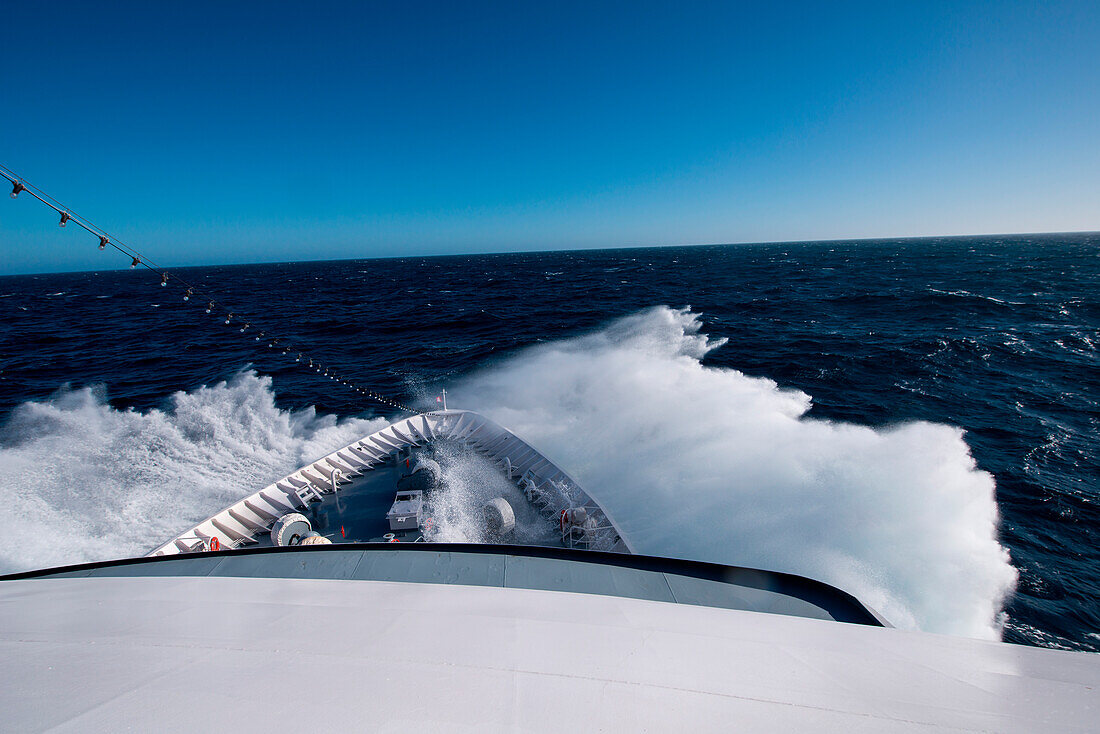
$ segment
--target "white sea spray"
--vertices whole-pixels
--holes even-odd
[[[141,412],[115,409],[106,404],[103,388],[62,389],[48,401],[23,403],[0,430],[0,523],[8,532],[0,544],[0,572],[141,555],[198,521],[302,465],[387,424],[383,421],[318,416],[312,409],[292,412],[276,408],[270,379],[248,371],[226,382],[172,395],[169,409]]]
[[[538,345],[450,386],[451,406],[480,411],[504,424],[564,467],[610,512],[639,552],[765,568],[810,576],[840,587],[881,611],[895,626],[986,638],[998,637],[1004,600],[1014,587],[1016,573],[998,540],[993,478],[976,467],[960,428],[923,422],[877,428],[809,418],[810,396],[734,370],[704,366],[703,357],[724,342],[703,336],[697,314],[660,307],[621,319],[590,335]],[[7,535],[0,543],[0,572],[141,554],[194,523],[303,464],[386,425],[384,420],[319,416],[311,409],[294,412],[277,409],[269,378],[244,371],[230,381],[175,394],[165,410],[119,411],[106,404],[102,389],[61,389],[51,400],[21,404],[0,431],[0,518]],[[447,471],[459,496],[477,471],[460,463]]]
[[[1014,587],[1017,574],[999,540],[993,476],[977,469],[960,428],[920,421],[881,428],[807,418],[810,396],[734,370],[703,366],[701,358],[724,342],[707,338],[695,313],[659,307],[622,319],[590,335],[539,345],[451,387],[451,405],[483,411],[545,452],[609,510],[639,552],[696,559],[797,573],[837,585],[877,609],[898,627],[986,638],[999,637],[1003,603]]]

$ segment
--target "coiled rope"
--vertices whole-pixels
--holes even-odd
[[[99,250],[109,247],[131,258],[131,268],[143,267],[159,276],[161,286],[175,285],[184,292],[183,301],[196,299],[196,303],[206,302],[206,314],[226,314],[224,324],[237,327],[242,334],[254,327],[255,322],[244,314],[225,305],[209,293],[153,262],[131,247],[29,183],[6,167],[0,164],[0,174],[12,184],[11,198],[16,199],[20,193],[26,193],[55,211],[60,216],[59,225],[64,228],[70,221],[99,239]],[[294,346],[292,342],[265,330],[256,330],[254,341],[266,342],[269,349],[280,351],[282,355],[293,357],[293,362],[375,401],[402,411],[413,413],[418,411],[392,398],[360,385],[344,376],[336,368],[313,357],[304,349]]]

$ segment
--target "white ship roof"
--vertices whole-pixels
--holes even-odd
[[[1095,731],[1100,701],[1100,655],[1049,650],[799,617],[597,594],[495,586],[366,580],[155,576],[35,578],[0,582],[0,709],[4,729],[18,731],[398,731],[676,731]]]

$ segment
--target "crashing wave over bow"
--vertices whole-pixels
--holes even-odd
[[[482,412],[512,429],[568,470],[609,511],[639,552],[766,568],[814,577],[849,591],[901,627],[989,638],[999,636],[1001,608],[1017,576],[998,538],[993,478],[977,468],[959,428],[920,421],[883,429],[807,418],[811,397],[764,379],[702,364],[705,356],[725,342],[704,336],[697,314],[660,307],[623,318],[592,334],[531,347],[452,386],[452,405]],[[141,412],[111,409],[100,389],[63,389],[49,401],[22,404],[0,431],[0,516],[12,542],[0,545],[0,572],[141,554],[179,530],[303,464],[386,424],[381,419],[344,419],[276,408],[269,378],[244,371],[230,381],[173,395],[169,409]]]
[[[812,399],[800,391],[779,388],[773,381],[703,364],[704,355],[726,343],[703,335],[697,314],[660,306],[622,319],[593,334],[537,346],[469,379],[453,390],[455,404],[476,408],[523,436],[568,470],[609,511],[639,552],[779,570],[812,577],[842,588],[882,612],[895,626],[987,638],[999,637],[1002,607],[1017,578],[999,538],[993,476],[977,469],[960,428],[917,421],[882,429],[806,417]]]

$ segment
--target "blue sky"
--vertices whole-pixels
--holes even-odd
[[[1100,229],[1100,6],[1096,3],[1006,3],[968,3],[450,3],[7,3],[1,21],[0,162],[164,265],[704,243]],[[50,213],[25,196],[13,201],[0,198],[0,273],[124,267],[117,254],[99,253],[87,232],[58,228]]]

